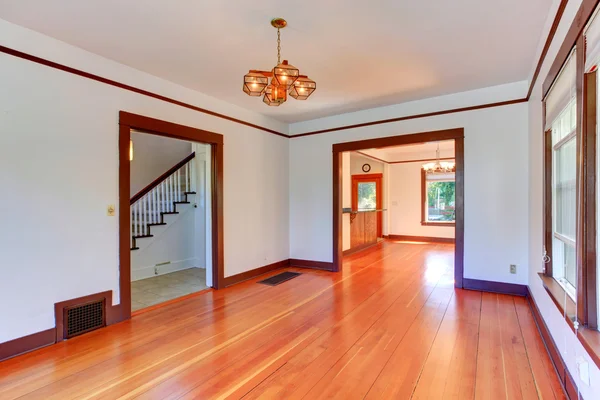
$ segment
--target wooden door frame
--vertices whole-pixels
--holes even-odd
[[[131,236],[130,211],[130,172],[129,149],[130,131],[134,129],[145,133],[178,139],[209,144],[211,148],[211,202],[212,236],[212,264],[213,288],[219,289],[224,287],[224,266],[223,203],[223,135],[199,129],[126,112],[120,110],[119,115],[119,264],[120,320],[130,319],[131,315],[131,267],[130,244]]]
[[[434,141],[455,140],[455,156],[456,168],[455,177],[456,187],[455,191],[456,211],[455,236],[455,261],[454,265],[455,287],[463,289],[464,255],[464,142],[464,128],[456,128],[447,130],[433,131],[403,135],[332,144],[333,162],[333,199],[332,203],[333,217],[333,266],[332,271],[341,271],[343,255],[342,244],[342,156],[343,152],[429,142]]]
[[[376,185],[376,209],[381,210],[383,207],[383,190],[382,185],[383,173],[374,173],[372,174],[359,174],[351,176],[352,182],[352,210],[355,211],[358,209],[358,200],[357,195],[358,183],[361,181],[367,182],[371,182],[375,181]],[[377,229],[377,238],[382,237],[382,212],[378,212],[377,222],[378,226]]]

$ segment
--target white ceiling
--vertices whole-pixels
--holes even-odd
[[[440,153],[440,157],[454,157],[454,140],[446,140],[448,141],[433,142],[429,142],[418,144],[388,147],[375,149],[362,150],[360,152],[388,162],[413,160],[434,159],[436,158],[436,151],[439,144]]]
[[[294,122],[527,79],[534,64],[536,49],[552,0],[462,0],[440,1],[396,0],[333,0],[323,1],[239,0],[217,1],[187,0],[168,1],[162,0],[0,0],[0,18],[26,27],[127,65],[226,101],[285,122]],[[258,98],[251,98],[241,91],[242,76],[250,69],[271,69],[276,61],[276,30],[270,26],[270,19],[276,16],[287,18],[289,25],[282,32],[282,56],[317,82],[317,90],[308,101],[290,100],[280,107],[268,107]]]

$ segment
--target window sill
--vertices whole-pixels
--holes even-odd
[[[573,321],[576,314],[576,304],[566,292],[565,290],[554,278],[546,276],[540,272],[539,275],[544,287],[561,314],[565,315],[565,319],[572,331],[575,333]],[[578,339],[586,350],[598,368],[600,368],[600,332],[592,329],[580,327],[576,335]]]
[[[455,227],[455,222],[423,222],[422,220],[421,225],[424,226],[436,226],[451,227]]]

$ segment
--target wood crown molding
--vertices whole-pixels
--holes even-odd
[[[510,105],[528,101],[538,77],[539,73],[555,34],[568,0],[562,0],[547,38],[527,93],[526,97],[517,99],[456,108],[436,111],[362,123],[319,130],[293,135],[287,134],[231,117],[148,91],[128,85],[42,58],[4,46],[0,46],[0,52],[16,57],[53,68],[89,79],[173,104],[219,118],[267,132],[278,136],[292,139],[307,136],[363,127],[442,115]]]
[[[289,138],[289,135],[239,119],[199,107],[152,92],[129,85],[74,68],[23,52],[4,46],[0,46],[0,52],[19,58],[66,72],[85,78],[139,94],[196,111],[218,118],[222,119],[253,128],[279,136]]]
[[[353,151],[356,153],[367,158],[389,165],[396,164],[423,162],[433,161],[437,160],[437,158],[414,159],[408,160],[388,161],[368,154],[361,151]],[[446,161],[455,159],[455,157],[442,157],[438,160],[442,160]]]

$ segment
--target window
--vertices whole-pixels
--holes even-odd
[[[358,194],[358,210],[373,210],[377,208],[377,203],[376,182],[357,182]]]
[[[544,221],[545,271],[540,275],[547,290],[569,323],[575,328],[574,320],[578,323],[578,338],[589,351],[596,355],[600,367],[600,333],[598,329],[598,299],[600,254],[600,242],[596,233],[600,226],[596,212],[600,199],[598,188],[600,184],[600,150],[597,131],[597,96],[599,92],[597,71],[600,61],[600,18],[593,16],[585,6],[580,12],[590,13],[580,18],[592,20],[582,32],[579,20],[573,24],[565,40],[577,38],[575,43],[564,43],[557,57],[543,86],[545,115],[544,188],[545,217]]]
[[[455,173],[427,173],[422,169],[422,225],[455,226]]]
[[[576,165],[577,150],[576,141],[576,103],[573,98],[552,124],[551,131],[553,147],[552,162],[553,166],[552,181],[552,208],[553,230],[553,266],[552,270],[553,276],[563,287],[571,297],[575,300],[577,283],[576,272],[576,214],[577,210]]]

